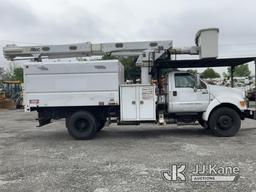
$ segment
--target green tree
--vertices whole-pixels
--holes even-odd
[[[136,79],[140,78],[140,67],[138,67],[136,66],[134,58],[130,57],[126,58],[124,58],[120,59],[120,62],[124,65],[124,69],[125,79],[131,80],[135,81]]]
[[[13,71],[13,75],[12,80],[17,80],[23,82],[23,68],[21,67],[15,67]]]
[[[135,81],[136,79],[140,78],[140,68],[136,66],[135,61],[136,63],[136,58],[132,57],[125,57],[127,58],[121,57],[107,56],[106,55],[102,57],[103,60],[116,59],[118,59],[124,66],[124,71],[125,79],[127,80],[131,80]]]
[[[225,79],[228,79],[229,78],[229,74],[228,74],[225,72],[223,72],[222,75]]]
[[[197,72],[199,71],[190,69],[186,71],[188,72],[195,75],[199,73]]]
[[[248,64],[242,64],[244,65],[237,66],[235,67],[234,74],[235,77],[246,77],[250,75],[251,74],[251,70],[250,72]],[[231,76],[231,69],[229,66],[228,71],[228,75]]]
[[[216,72],[211,68],[208,68],[202,72],[201,75],[202,78],[219,78],[220,76],[220,74]]]
[[[5,70],[3,74],[2,75],[2,80],[18,80],[23,82],[23,68],[15,65],[10,65],[9,69]]]

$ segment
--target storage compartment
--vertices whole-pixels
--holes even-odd
[[[121,85],[120,88],[121,111],[121,121],[152,121],[156,120],[156,107],[155,101],[156,103],[156,98],[154,88],[154,86],[148,85],[143,85],[135,84],[133,85]]]
[[[124,82],[124,73],[122,64],[115,60],[110,60],[106,61],[90,61],[82,62],[60,63],[34,63],[25,65],[24,70],[25,88],[24,95],[26,106],[26,108],[40,106],[38,107],[77,106],[86,106],[109,105],[119,105],[119,85]]]

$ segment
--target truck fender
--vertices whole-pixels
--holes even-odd
[[[216,97],[215,99],[211,101],[205,112],[203,113],[202,118],[203,120],[208,121],[210,114],[212,111],[213,110],[217,107],[222,104],[229,104],[234,106],[238,108],[239,110],[243,110],[239,105],[241,99],[240,98],[232,97]]]
[[[215,97],[215,99],[211,101],[207,108],[205,112],[203,113],[202,118],[204,121],[208,121],[209,116],[212,110],[219,105],[220,105],[220,103]]]

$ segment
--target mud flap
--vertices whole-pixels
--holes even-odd
[[[51,123],[51,115],[48,113],[46,113],[42,111],[39,112],[38,110],[38,116],[37,121],[38,119],[39,125],[36,127],[41,127],[50,123]]]

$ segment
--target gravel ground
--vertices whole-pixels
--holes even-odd
[[[251,120],[244,121],[241,129],[237,136],[230,138],[219,138],[212,135],[198,125],[178,127],[174,125],[167,127],[158,127],[153,125],[127,126],[118,127],[114,125],[103,129],[93,140],[85,141],[74,141],[68,134],[62,120],[41,128],[36,128],[36,114],[13,110],[11,111],[0,111],[0,191],[17,191],[21,192],[36,191],[82,191],[103,192],[114,191],[118,192],[127,191],[215,191],[256,191],[256,123]],[[236,182],[190,182],[191,170],[195,164],[218,164],[218,166],[238,166],[240,170],[240,176]],[[167,182],[162,179],[161,170],[167,170],[174,163],[185,163],[190,167],[187,171],[187,182]]]

